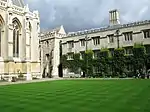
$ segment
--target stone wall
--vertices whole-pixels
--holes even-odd
[[[28,6],[20,7],[13,5],[11,2],[7,3],[9,2],[0,1],[0,17],[1,17],[3,21],[3,25],[1,39],[1,54],[2,54],[0,58],[0,74],[17,74],[19,70],[22,73],[27,74],[38,74],[41,72],[40,69],[39,50],[39,38],[40,26],[39,13],[36,11],[30,12]],[[13,29],[14,27],[12,23],[14,19],[18,22],[20,30],[19,35],[19,57],[14,57],[13,54]]]

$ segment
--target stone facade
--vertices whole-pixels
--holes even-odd
[[[82,59],[82,53],[87,49],[93,50],[94,52],[94,57],[95,59],[97,55],[97,51],[98,51],[103,48],[107,48],[111,51],[112,55],[115,48],[121,47],[125,48],[125,53],[128,55],[132,55],[132,49],[135,43],[142,43],[146,48],[147,53],[150,53],[150,20],[135,22],[127,24],[121,24],[119,18],[119,13],[117,10],[113,10],[109,12],[110,18],[109,23],[110,21],[110,25],[102,28],[98,28],[81,31],[75,32],[71,32],[67,34],[66,34],[64,29],[63,26],[57,28],[50,31],[44,32],[41,33],[40,39],[41,69],[43,77],[59,77],[60,54],[60,50],[63,50],[62,51],[62,55],[67,55],[68,59],[72,59],[74,53],[80,53]],[[78,74],[71,73],[71,71],[67,69],[63,69],[63,77],[68,77],[76,75],[77,77],[81,76],[82,72]],[[63,49],[60,49],[60,44],[62,48]]]
[[[28,5],[24,6],[23,0],[0,0],[0,49],[0,75],[15,75],[19,73],[21,73],[25,75],[28,74],[34,75],[36,74],[40,74],[40,70],[39,51],[39,40],[40,24],[39,15],[38,11],[33,11],[32,13],[29,9]]]
[[[70,33],[69,32],[67,36],[62,38],[62,51],[63,55],[68,55],[68,59],[70,59],[72,54],[75,53],[81,53],[85,51],[86,50],[86,42],[88,47],[87,49],[90,49],[94,51],[94,56],[96,56],[96,51],[100,50],[102,48],[109,48],[112,52],[113,54],[113,50],[118,47],[118,43],[119,43],[119,46],[125,48],[125,53],[128,54],[132,54],[132,50],[131,49],[134,45],[136,43],[141,43],[145,45],[146,47],[147,53],[150,53],[150,20],[141,21],[139,22],[135,22],[127,24],[120,24],[119,17],[119,12],[116,10],[112,10],[114,11],[110,11],[110,25],[103,28],[98,28],[82,31],[74,32]],[[68,76],[69,72],[69,70],[64,70],[64,76]],[[88,36],[88,40],[85,39],[86,36]],[[117,37],[119,37],[119,42],[117,39]],[[119,31],[117,35],[116,31]]]
[[[41,72],[44,78],[45,77],[59,77],[60,72],[59,74],[60,57],[60,43],[62,39],[62,37],[66,37],[66,33],[63,27],[64,26],[61,26],[59,27],[46,32],[42,32],[40,38],[41,36],[40,41],[40,51],[41,57],[40,55],[41,63]]]

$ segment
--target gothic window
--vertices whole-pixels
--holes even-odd
[[[109,49],[111,57],[115,56],[114,55],[114,48],[110,48],[112,49]]]
[[[49,41],[46,41],[46,47],[49,47]]]
[[[68,60],[73,60],[74,54],[75,53],[68,53]]]
[[[16,20],[14,21],[13,22],[13,57],[19,57],[19,32],[20,30],[18,22]]]
[[[3,24],[4,22],[2,17],[1,16],[0,14],[0,57],[1,55],[1,51],[2,39],[2,32]]]
[[[85,39],[81,39],[83,40],[80,40],[82,48],[84,45],[85,47]]]
[[[150,30],[145,30],[143,32],[144,34],[144,38],[150,38]]]
[[[39,30],[39,25],[41,24],[37,23],[37,30]]]
[[[31,23],[29,21],[29,28],[30,32],[29,45],[29,57],[31,60],[31,40],[32,36],[31,38],[32,34],[31,36],[32,30]]]
[[[96,36],[98,37],[93,37],[93,42],[95,46],[98,45],[100,45],[100,36]]]
[[[126,32],[125,34],[124,32],[125,41],[132,41],[133,40],[133,36],[132,32]]]
[[[85,54],[84,50],[83,52],[80,52],[80,59],[84,59],[85,55]]]
[[[109,43],[114,43],[114,35],[108,35],[109,41]]]
[[[94,51],[94,59],[100,58],[99,57],[99,52],[101,51]]]
[[[150,54],[150,45],[145,45],[146,53],[149,54]]]
[[[73,41],[69,41],[68,44],[68,48],[70,49],[74,48],[74,42]]]
[[[0,22],[0,57],[1,55],[1,44],[2,32],[1,34],[2,30],[2,26]]]
[[[125,49],[125,54],[128,55],[133,55],[133,48],[132,47],[128,47],[126,48]]]
[[[31,37],[30,35],[29,41],[30,45],[29,52],[29,57],[31,60]]]

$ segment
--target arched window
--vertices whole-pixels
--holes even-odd
[[[31,60],[31,43],[32,33],[31,35],[32,31],[31,23],[29,21],[29,28],[30,32],[29,43],[30,47],[29,45],[29,57]]]
[[[1,55],[1,42],[2,32],[1,34],[2,30],[2,25],[0,21],[0,57]]]
[[[49,45],[49,41],[46,41],[46,46],[48,49]]]
[[[0,56],[2,56],[1,51],[2,39],[2,31],[4,23],[4,21],[1,15],[0,16]]]
[[[17,21],[15,19],[13,22],[13,57],[19,57],[19,37],[20,27]]]

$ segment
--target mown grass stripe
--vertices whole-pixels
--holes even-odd
[[[142,112],[150,112],[150,102],[149,104],[150,98],[150,80],[65,80],[60,80],[62,81],[45,82],[29,84],[10,85],[4,86],[0,86],[0,111],[5,112],[19,112],[17,111],[26,112],[81,112],[101,112],[99,111],[106,112]]]

